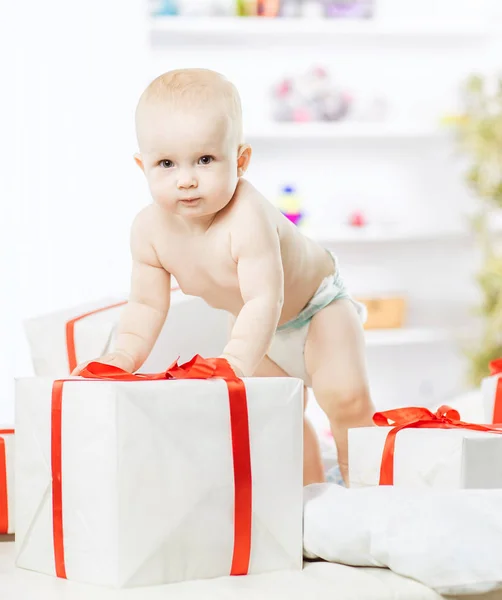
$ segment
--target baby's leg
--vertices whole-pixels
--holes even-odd
[[[320,483],[325,481],[324,471],[321,456],[319,441],[310,421],[304,416],[304,462],[303,473],[304,485],[315,483]],[[266,355],[253,376],[262,377],[288,377],[288,374]],[[304,392],[304,405],[306,408],[307,400],[307,390],[305,387]]]
[[[334,302],[319,312],[312,318],[305,347],[305,359],[306,369],[312,380],[312,385],[316,399],[328,417],[337,448],[340,468],[344,480],[348,483],[348,453],[347,430],[352,427],[373,425],[372,418],[374,410],[370,397],[366,369],[364,334],[356,309],[349,299],[342,299]]]

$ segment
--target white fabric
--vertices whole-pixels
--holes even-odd
[[[395,574],[386,569],[359,569],[331,563],[307,563],[303,571],[282,571],[245,577],[224,578],[196,581],[120,591],[55,579],[36,573],[14,568],[14,543],[0,543],[0,571],[2,600],[84,600],[116,600],[120,598],[131,600],[345,600],[440,600],[441,596],[419,583]]]
[[[140,370],[144,373],[159,372],[166,369],[179,357],[182,362],[189,360],[197,353],[205,357],[215,357],[220,355],[228,339],[228,317],[225,312],[211,308],[200,298],[186,295],[178,289],[171,293],[171,307],[164,326],[150,355]],[[66,340],[66,321],[96,309],[120,302],[121,298],[107,298],[94,303],[80,306],[30,319],[24,323],[35,373],[37,376],[60,377],[68,375],[68,364]],[[122,306],[97,313],[76,322],[74,327],[77,364],[101,356],[114,349],[117,328]]]
[[[306,556],[358,566],[386,566],[396,573],[413,578],[443,594],[464,594],[483,593],[502,586],[502,491],[488,490],[406,490],[389,486],[355,489],[348,489],[332,484],[316,484],[305,488],[304,515],[304,551]]]
[[[399,431],[396,437],[394,457],[394,485],[403,487],[448,489],[463,488],[502,488],[502,434],[482,432],[463,429],[416,429],[410,428]],[[385,442],[390,426],[349,429],[349,475],[351,487],[371,486],[378,485],[382,455]]]
[[[495,404],[495,399],[498,383],[498,381],[501,376],[499,375],[495,375],[490,377],[483,379],[481,386],[482,394],[483,398],[484,420],[485,423],[493,423],[494,410]]]
[[[3,438],[5,447],[6,471],[7,487],[8,524],[8,534],[14,533],[15,529],[15,503],[14,499],[15,491],[15,436],[12,434],[1,434],[0,436]],[[11,429],[14,427],[10,426],[0,425],[0,429]]]
[[[233,544],[234,479],[227,386],[223,380],[201,381],[197,380],[129,382],[85,381],[78,379],[64,383],[62,417],[62,485],[64,534],[67,576],[71,580],[117,587],[129,587],[220,576],[230,573]],[[251,573],[302,567],[303,456],[302,451],[303,411],[303,383],[291,378],[245,379],[248,401],[253,489]],[[55,574],[52,528],[51,445],[51,379],[33,378],[17,380],[16,442],[17,474],[16,482],[18,566],[49,574]]]

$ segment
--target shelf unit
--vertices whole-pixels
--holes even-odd
[[[363,227],[342,227],[323,231],[305,229],[303,233],[326,247],[330,247],[339,245],[378,244],[422,243],[429,242],[457,242],[462,243],[471,241],[475,239],[475,234],[467,226],[463,227],[456,227],[437,229],[415,228],[417,229],[393,228],[382,228],[369,226]],[[497,236],[502,235],[502,225],[493,226],[492,233]]]
[[[383,329],[366,330],[365,335],[366,343],[367,347],[395,346],[418,345],[445,343],[456,343],[461,337],[465,337],[465,332],[460,332],[443,328],[411,327],[409,328]]]
[[[446,128],[441,128],[432,124],[419,125],[415,124],[383,122],[376,123],[368,122],[345,122],[330,123],[269,123],[257,128],[250,128],[246,133],[246,138],[250,143],[271,142],[303,142],[307,140],[318,141],[326,140],[339,141],[359,140],[364,141],[371,140],[386,141],[437,141],[443,139],[448,139]]]
[[[166,49],[175,49],[179,55],[187,47],[190,61],[200,52],[207,52],[207,64],[223,65],[230,60],[227,56],[244,57],[249,68],[249,78],[267,68],[268,53],[281,46],[284,65],[300,56],[300,71],[304,53],[312,55],[312,48],[320,49],[313,61],[331,61],[339,50],[346,63],[353,47],[356,55],[355,69],[361,69],[361,56],[369,55],[372,68],[388,54],[394,62],[417,71],[417,84],[429,76],[427,66],[418,54],[424,50],[435,77],[443,69],[461,70],[460,60],[465,56],[465,63],[493,39],[496,33],[492,24],[476,16],[472,21],[443,22],[432,19],[427,22],[415,20],[345,20],[301,19],[156,17],[150,21],[150,42],[158,57]],[[334,160],[340,156],[339,150],[349,146],[355,160],[360,149],[365,160],[371,153],[388,152],[390,160],[410,151],[421,169],[430,157],[442,160],[453,137],[448,128],[427,117],[437,113],[429,108],[440,99],[432,94],[426,99],[428,111],[400,111],[401,118],[411,121],[304,123],[262,122],[257,112],[256,119],[247,123],[246,138],[264,158],[260,167],[268,168],[267,158],[272,157],[277,164],[276,155],[297,154],[299,149],[333,151]],[[402,388],[411,389],[418,403],[428,394],[435,398],[449,395],[461,377],[460,368],[453,355],[460,342],[471,338],[474,329],[459,330],[452,322],[437,326],[437,315],[422,314],[401,329],[365,330],[367,348],[371,355],[369,369],[376,392],[385,402],[394,401]],[[358,228],[340,225],[333,227],[322,220],[304,228],[303,233],[329,248],[355,249],[372,260],[372,251],[378,247],[384,254],[390,252],[410,257],[423,251],[430,257],[432,270],[435,253],[445,250],[453,255],[474,242],[475,237],[467,222],[463,223],[461,214],[452,214],[452,219],[428,225],[419,223]],[[389,356],[384,350],[402,349],[404,358],[416,349],[422,353],[424,370],[398,373],[394,362],[387,363]],[[428,358],[436,346],[441,354],[441,374]],[[444,193],[457,193],[457,188],[444,186]],[[415,82],[403,77],[403,85],[412,87]],[[398,185],[402,186],[407,177],[397,175]],[[340,189],[347,189],[347,180],[342,178]],[[294,165],[286,170],[294,180]],[[266,73],[263,82],[272,80],[272,73]],[[260,64],[253,66],[254,51]],[[420,182],[420,190],[423,194],[427,184]],[[411,200],[418,202],[420,195],[416,192]],[[431,178],[439,177],[438,172],[433,169]],[[271,68],[281,68],[277,59]],[[402,191],[395,196],[407,200]],[[262,178],[268,183],[274,175]],[[407,51],[411,56],[411,62],[407,63]],[[350,162],[344,158],[343,169]],[[381,181],[389,176],[384,171]],[[375,251],[375,261],[381,255]],[[233,63],[228,72],[235,70]],[[422,270],[418,278],[425,277]]]
[[[489,29],[481,22],[476,21],[455,23],[443,22],[429,22],[375,19],[371,20],[287,18],[237,17],[208,17],[159,16],[151,18],[150,27],[151,37],[154,43],[178,43],[193,44],[238,42],[243,43],[259,39],[282,44],[288,37],[294,39],[295,43],[314,38],[320,42],[348,41],[352,43],[376,38],[384,40],[398,39],[427,41],[436,40],[467,41],[481,38],[489,33]]]

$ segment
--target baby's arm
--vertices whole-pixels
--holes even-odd
[[[279,320],[283,303],[284,280],[279,237],[277,230],[268,217],[260,203],[247,202],[239,210],[231,235],[231,246],[233,258],[236,262],[240,289],[244,304],[235,321],[229,341],[224,350],[222,357],[227,359],[238,375],[251,376],[267,352]]]
[[[130,372],[138,370],[145,361],[153,347],[167,316],[170,302],[170,274],[161,266],[151,241],[151,225],[148,214],[144,211],[135,218],[131,233],[131,250],[133,262],[131,280],[131,288],[128,302],[122,312],[118,327],[115,351],[108,355],[95,359],[99,362],[116,366]],[[78,374],[84,365],[79,365],[73,374]]]

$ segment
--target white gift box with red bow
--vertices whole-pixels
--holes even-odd
[[[115,587],[132,587],[235,574],[302,568],[303,382],[290,378],[251,378],[227,383],[223,380],[147,380],[117,381],[75,378],[60,383],[46,378],[18,379],[16,391],[17,480],[17,566],[77,581]]]

